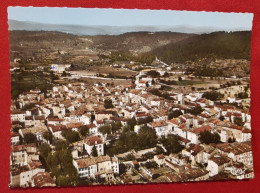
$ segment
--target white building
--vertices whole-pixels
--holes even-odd
[[[84,140],[83,145],[83,146],[89,155],[91,155],[93,147],[95,146],[97,150],[98,155],[104,155],[104,145],[102,139],[98,138],[100,137],[94,136],[93,137],[89,137]]]

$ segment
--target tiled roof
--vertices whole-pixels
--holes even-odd
[[[102,139],[96,136],[92,136],[94,137],[89,137],[84,140],[84,142],[90,146],[92,146],[98,144],[102,144],[103,143]]]

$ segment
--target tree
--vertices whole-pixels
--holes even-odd
[[[70,182],[70,181],[69,177],[61,175],[59,177],[58,175],[57,181],[57,185],[62,186],[67,186],[71,185]]]
[[[53,178],[55,176],[57,180],[57,184],[61,186],[77,185],[78,177],[77,171],[74,166],[72,162],[73,160],[71,153],[71,151],[67,149],[62,149],[53,153],[52,155],[50,152],[47,158],[47,165],[50,172]]]
[[[209,131],[205,130],[207,131],[204,131],[200,132],[199,141],[200,139],[201,143],[209,144],[212,143],[219,143],[220,141],[220,137],[218,133],[213,133],[213,134]]]
[[[141,148],[143,149],[148,148],[155,147],[157,143],[157,138],[156,131],[153,129],[145,125],[146,126],[144,126],[139,130],[138,137],[138,145],[141,150]]]
[[[31,109],[35,107],[35,104],[31,103],[24,105],[22,109],[24,111],[30,110]]]
[[[136,118],[134,117],[132,118],[127,121],[127,125],[129,126],[132,131],[133,131],[134,127],[137,123]]]
[[[132,154],[130,153],[126,155],[124,159],[127,161],[131,161],[136,159],[136,157]]]
[[[107,98],[104,102],[104,107],[107,109],[114,108],[112,101],[113,100],[107,100]]]
[[[152,175],[152,179],[156,179],[156,178],[160,177],[160,174],[158,173],[156,173]]]
[[[212,92],[206,92],[201,96],[204,98],[214,101],[218,100],[224,97],[224,95],[220,93],[215,91],[210,91]]]
[[[178,79],[178,81],[182,81],[182,77],[179,76]]]
[[[158,164],[154,161],[147,161],[144,165],[145,167],[149,169],[152,168],[158,168]]]
[[[121,130],[122,126],[121,122],[112,122],[111,125],[111,129],[113,133],[117,132],[117,131]]]
[[[219,118],[219,120],[224,121],[225,117],[224,119],[224,116],[221,115]]]
[[[228,140],[228,143],[232,143],[236,141],[235,138],[231,138],[229,136]]]
[[[80,137],[78,132],[70,130],[63,130],[61,134],[62,134],[62,135],[69,143],[73,143],[80,140]]]
[[[89,133],[89,128],[86,126],[82,126],[80,127],[79,128],[79,132],[82,137],[84,137],[88,135]]]
[[[136,133],[132,131],[128,131],[130,132],[124,132],[120,135],[119,139],[116,144],[116,145],[119,149],[120,153],[128,151],[132,149],[137,149],[138,145],[137,140],[138,137]]]
[[[187,113],[189,113],[196,116],[197,115],[198,115],[202,112],[204,111],[201,106],[197,106],[191,109],[187,109],[186,112]]]
[[[174,110],[173,112],[169,113],[168,118],[169,120],[173,118],[176,118],[183,114],[182,111],[178,110]]]
[[[170,76],[168,72],[165,72],[164,75],[164,77],[169,77]]]
[[[146,124],[152,122],[153,121],[153,117],[149,116],[148,117],[139,119],[137,122],[138,125]]]
[[[126,168],[125,164],[121,163],[119,165],[119,175],[120,175],[126,172]]]
[[[156,71],[152,70],[148,72],[147,75],[153,77],[151,78],[156,78],[160,77],[160,73]]]
[[[97,157],[98,155],[98,153],[95,145],[92,149],[91,154],[93,157]]]
[[[24,134],[24,140],[23,138],[24,143],[28,144],[32,143],[36,143],[37,141],[37,139],[35,135],[31,133],[28,133]]]
[[[52,144],[53,138],[53,134],[49,131],[47,131],[43,133],[43,138],[47,140],[50,144]]]
[[[235,117],[234,119],[234,123],[238,125],[239,126],[243,126],[244,125],[243,121],[241,117]]]
[[[69,145],[65,140],[57,140],[54,142],[55,150],[58,151],[59,151],[63,149],[67,149]]]
[[[180,144],[178,138],[176,136],[172,135],[168,135],[168,137],[163,140],[162,141],[162,142],[168,153],[179,153],[184,147],[184,146]]]
[[[245,99],[248,98],[248,94],[245,92],[241,92],[237,94],[237,97],[241,99]]]
[[[40,156],[46,160],[47,160],[48,154],[51,153],[52,150],[51,149],[49,145],[47,144],[41,144],[38,149],[39,149],[40,155]]]
[[[103,125],[105,126],[101,126],[99,129],[99,133],[100,131],[103,135],[107,134],[110,134],[111,132],[111,126],[109,125]]]
[[[163,154],[164,153],[164,149],[160,146],[156,146],[156,151],[155,149],[156,154]]]

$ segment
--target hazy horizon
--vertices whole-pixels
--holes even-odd
[[[98,35],[102,31],[100,27],[113,27],[121,32],[117,32],[114,30],[104,30],[103,33],[108,33],[110,35],[136,31],[144,31],[147,29],[152,28],[151,32],[166,31],[189,33],[207,33],[215,31],[243,31],[252,29],[253,14],[247,13],[234,13],[212,12],[181,11],[165,10],[159,10],[115,9],[82,8],[66,8],[34,7],[8,7],[8,19],[9,23],[14,20],[23,24],[20,26],[11,26],[11,28],[17,28],[25,31],[27,26],[30,31],[32,28],[37,31],[37,27],[42,31],[45,27],[49,28],[49,27],[62,26],[82,27],[86,29],[89,27],[94,27],[98,28]],[[65,29],[68,30],[73,32],[73,29]],[[140,29],[131,29],[137,27]]]

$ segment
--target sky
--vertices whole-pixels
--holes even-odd
[[[205,27],[211,27],[225,29],[241,28],[251,30],[252,26],[253,14],[249,13],[232,13],[210,12],[177,11],[167,10],[159,10],[115,9],[82,8],[60,8],[38,7],[8,7],[8,19],[11,19],[21,21],[27,21],[50,24],[59,24],[88,25],[125,26],[182,26]]]

